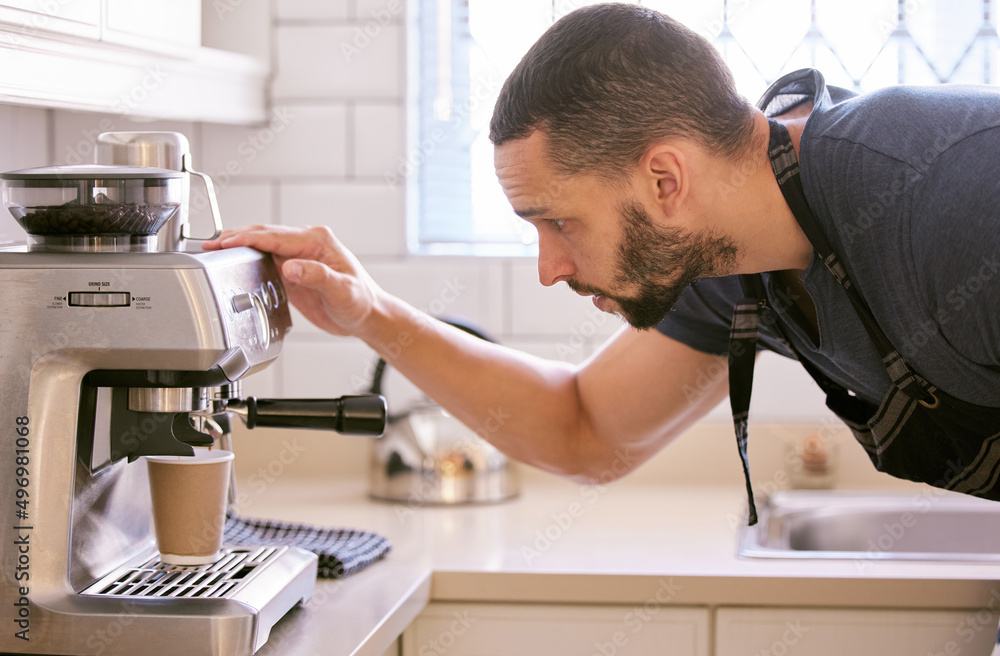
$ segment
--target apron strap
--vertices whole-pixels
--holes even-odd
[[[759,321],[759,312],[766,303],[763,286],[760,276],[739,276],[744,290],[744,296],[737,304],[734,311],[730,333],[729,352],[729,394],[738,450],[741,459],[748,499],[748,525],[757,524],[757,515],[749,470],[747,447],[748,437],[748,414],[750,405]]]
[[[787,204],[812,245],[824,264],[845,290],[860,320],[882,359],[884,365],[894,385],[908,396],[927,405],[936,405],[938,399],[927,389],[929,385],[911,369],[878,325],[869,307],[852,282],[845,268],[828,241],[806,200],[800,176],[798,161],[786,128],[779,122],[769,118],[770,133],[769,154],[774,174]]]
[[[931,408],[937,406],[938,401],[929,385],[911,369],[879,327],[867,304],[854,286],[843,265],[829,243],[806,200],[800,177],[798,161],[786,127],[770,118],[769,156],[773,172],[787,204],[818,255],[845,290],[862,324],[880,355],[894,386],[907,396]],[[751,397],[760,312],[767,307],[766,289],[760,274],[739,276],[744,297],[735,305],[729,339],[729,392],[736,439],[744,475],[748,498],[748,525],[758,523],[749,469],[748,452],[748,415]],[[832,402],[852,417],[858,415],[853,398],[843,387],[833,382],[799,355],[788,341],[791,349],[828,396],[828,405]]]

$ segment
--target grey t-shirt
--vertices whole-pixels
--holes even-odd
[[[979,405],[1000,407],[1000,90],[983,86],[894,87],[858,95],[827,86],[817,71],[807,69],[787,75],[773,85],[760,105],[770,117],[808,98],[815,102],[800,141],[800,167],[805,196],[831,244],[886,336],[919,374],[954,397]],[[827,376],[873,404],[881,403],[891,382],[845,291],[816,255],[800,278],[817,308],[819,342],[815,342],[777,276],[764,274],[768,295],[784,331],[796,350]],[[727,354],[732,308],[742,295],[737,277],[705,278],[688,288],[658,328],[663,333],[703,352]],[[760,326],[760,346],[789,356],[772,324]]]

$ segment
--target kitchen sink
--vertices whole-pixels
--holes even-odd
[[[773,494],[758,507],[758,524],[751,527],[744,526],[739,537],[739,556],[753,558],[786,558],[880,560],[919,560],[977,562],[1000,562],[1000,503],[929,488],[916,493],[902,493],[838,491],[781,491]]]

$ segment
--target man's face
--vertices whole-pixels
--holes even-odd
[[[495,161],[498,178],[515,212],[537,228],[539,237],[539,278],[546,287],[564,280],[577,294],[594,296],[594,305],[603,311],[617,314],[637,329],[648,329],[658,324],[676,302],[684,288],[699,277],[725,275],[732,272],[738,255],[737,249],[730,239],[704,231],[693,232],[685,228],[660,225],[631,191],[612,187],[595,176],[584,174],[561,176],[554,174],[547,159],[544,134],[536,130],[530,137],[502,144],[495,149]]]

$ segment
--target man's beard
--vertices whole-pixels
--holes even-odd
[[[568,284],[576,293],[603,296],[615,302],[623,319],[636,329],[645,330],[658,325],[676,303],[684,289],[694,281],[702,277],[727,275],[733,272],[739,251],[731,239],[705,231],[695,234],[676,228],[657,227],[649,215],[636,201],[629,199],[622,203],[619,210],[623,219],[623,238],[618,248],[616,285],[629,285],[637,287],[637,292],[630,296],[613,295],[602,290],[570,280]]]

